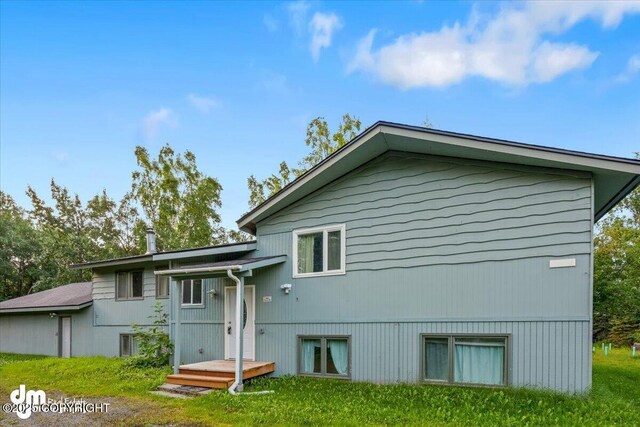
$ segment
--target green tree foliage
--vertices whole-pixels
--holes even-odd
[[[160,301],[156,301],[154,307],[154,314],[148,317],[153,321],[152,326],[148,327],[143,327],[136,324],[132,324],[132,330],[135,335],[135,339],[138,345],[138,354],[127,360],[128,365],[139,367],[159,367],[169,365],[170,357],[174,348],[169,335],[166,331],[168,324],[168,315]]]
[[[39,235],[32,225],[23,209],[19,207],[9,195],[0,191],[0,278],[1,282],[0,289],[0,301],[6,299],[28,294],[42,284],[42,277],[51,266],[46,263],[42,256],[42,243]]]
[[[343,146],[357,135],[361,128],[361,120],[346,113],[336,131],[331,133],[327,121],[322,117],[318,117],[312,120],[307,126],[305,142],[310,149],[309,153],[298,163],[298,167],[291,169],[285,161],[281,162],[278,173],[270,176],[261,181],[257,180],[252,174],[248,179],[248,186],[250,193],[249,205],[252,209],[281,190],[290,182],[317,164],[325,158]]]
[[[135,198],[139,203],[150,225],[154,227],[158,240],[158,249],[167,250],[223,243],[227,241],[227,235],[220,223],[220,217],[217,210],[221,205],[220,195],[222,188],[216,179],[205,175],[197,169],[195,154],[187,150],[184,154],[176,154],[168,144],[160,149],[157,159],[152,159],[146,148],[138,146],[135,150],[138,168],[132,175],[133,180],[132,191]]]
[[[52,203],[48,203],[30,186],[26,191],[33,207],[27,211],[18,206],[10,196],[1,193],[2,201],[0,232],[0,300],[23,295],[28,293],[90,278],[90,271],[68,269],[70,264],[140,254],[146,250],[145,240],[147,224],[156,228],[159,250],[169,250],[246,240],[248,236],[238,231],[228,231],[221,227],[217,210],[221,205],[220,195],[221,187],[216,179],[205,175],[198,170],[195,155],[189,151],[178,155],[167,145],[162,147],[157,157],[153,160],[146,149],[138,146],[135,151],[138,167],[133,173],[131,190],[119,201],[113,200],[104,189],[84,204],[78,196],[52,179],[50,185]]]
[[[595,238],[594,283],[594,339],[599,340],[606,339],[620,345],[640,341],[640,188],[637,188],[629,195],[606,217],[602,221]]]

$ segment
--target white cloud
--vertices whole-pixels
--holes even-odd
[[[268,31],[272,33],[278,31],[279,29],[279,22],[274,17],[269,14],[265,14],[263,17],[263,23],[265,27]]]
[[[209,113],[212,109],[220,107],[220,103],[217,99],[210,97],[199,96],[194,94],[189,94],[187,97],[188,102],[195,108],[199,111],[203,113]]]
[[[303,34],[306,25],[307,17],[308,12],[310,7],[310,3],[306,1],[302,0],[303,1],[296,1],[288,4],[287,10],[289,15],[289,21],[291,26],[298,35]]]
[[[640,71],[640,54],[635,54],[630,57],[628,61],[625,70],[621,74],[616,77],[615,81],[618,83],[625,83],[631,81]]]
[[[167,108],[162,108],[151,112],[143,119],[143,131],[146,138],[151,139],[155,137],[160,127],[165,126],[173,127],[177,126],[177,122],[172,111]]]
[[[570,71],[589,67],[596,59],[599,53],[574,43],[557,43],[544,38],[564,33],[582,20],[593,19],[600,22],[603,28],[610,29],[618,25],[626,14],[640,13],[640,2],[611,2],[607,1],[577,2],[543,2],[507,3],[494,15],[481,14],[474,9],[464,24],[456,23],[451,26],[444,26],[438,31],[404,35],[377,49],[372,48],[376,33],[373,29],[359,43],[351,61],[347,66],[347,72],[361,71],[369,73],[386,83],[405,89],[417,87],[445,87],[462,81],[467,77],[476,76],[514,86],[548,82]]]
[[[317,62],[322,48],[330,47],[332,42],[333,33],[341,28],[342,24],[338,16],[333,13],[327,14],[319,12],[316,12],[313,16],[309,24],[309,30],[312,36],[310,47],[313,60]]]

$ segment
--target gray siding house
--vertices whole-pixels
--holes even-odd
[[[169,330],[175,345],[173,383],[197,384],[194,374],[211,363],[231,360],[223,386],[240,391],[247,372],[303,375],[385,383],[435,383],[545,388],[568,392],[583,392],[591,386],[593,224],[640,183],[640,161],[583,153],[382,122],[376,124],[237,221],[239,228],[255,236],[256,241],[156,254],[151,236],[149,254],[77,265],[93,271],[92,306],[87,310],[92,336],[73,337],[73,355],[96,354],[115,356],[135,353],[130,323],[145,324],[156,299],[162,300],[170,314]],[[23,351],[10,338],[21,331],[15,315],[7,312],[0,305],[1,351]]]

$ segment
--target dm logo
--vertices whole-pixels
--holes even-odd
[[[33,406],[36,405],[46,404],[46,395],[44,391],[40,390],[33,391],[33,390],[26,391],[25,385],[21,384],[18,389],[11,392],[10,395],[11,402],[16,405],[18,417],[22,419],[28,419],[32,413]]]

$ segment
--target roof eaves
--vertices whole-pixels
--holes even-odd
[[[236,222],[241,229],[250,230],[255,233],[252,217],[256,217],[269,206],[285,198],[287,194],[324,166],[351,148],[359,142],[370,138],[379,133],[383,135],[387,147],[389,146],[385,136],[385,128],[405,130],[446,137],[457,138],[484,143],[506,146],[517,149],[526,149],[600,161],[610,162],[620,164],[627,164],[633,166],[640,166],[640,160],[589,153],[556,148],[499,139],[489,138],[473,135],[440,130],[383,121],[378,121],[362,133],[291,182],[286,186],[250,211],[241,216]],[[621,192],[622,197],[611,200],[616,203],[627,193]]]
[[[4,308],[0,308],[0,314],[17,313],[45,312],[62,311],[78,311],[92,305],[94,301],[90,301],[79,304],[71,305],[73,304],[62,305],[44,306],[26,307]]]

